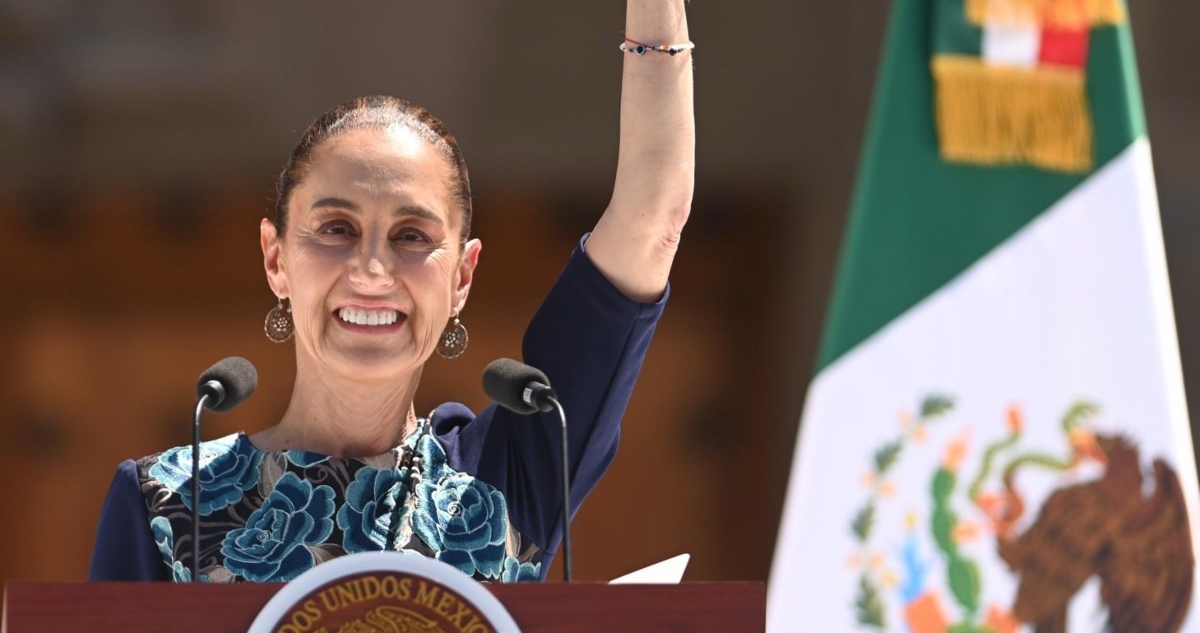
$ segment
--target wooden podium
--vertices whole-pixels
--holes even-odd
[[[45,633],[170,631],[180,633],[242,633],[248,630],[258,612],[284,584],[221,584],[183,585],[156,583],[34,583],[10,582],[5,587],[2,633]],[[761,583],[688,583],[677,585],[614,585],[596,583],[485,585],[502,602],[524,633],[548,631],[577,633],[617,631],[621,633],[659,632],[762,632],[765,628],[765,586]]]

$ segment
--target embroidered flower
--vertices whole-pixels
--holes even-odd
[[[447,468],[445,449],[431,436],[425,435],[418,444],[418,455],[425,463],[423,477],[414,492],[417,496],[415,511],[412,518],[413,531],[429,546],[438,560],[456,567],[469,576],[479,574],[486,578],[497,578],[502,570],[507,524],[507,511],[503,494],[489,485],[470,476]]]
[[[518,561],[516,557],[509,556],[504,559],[503,571],[501,577],[501,582],[535,582],[540,579],[541,569],[541,563],[522,563]]]
[[[250,515],[244,527],[230,531],[222,543],[221,551],[225,558],[225,566],[229,571],[251,581],[288,581],[314,566],[316,561],[306,545],[320,545],[331,535],[333,528],[334,492],[328,485],[313,486],[310,482],[302,480],[294,473],[288,472],[280,478],[273,490],[261,506]]]
[[[208,515],[223,509],[240,500],[245,492],[256,485],[259,475],[258,466],[262,456],[247,442],[239,441],[239,436],[231,435],[224,438],[202,443],[200,455],[200,478],[201,500],[199,511],[201,515]],[[148,470],[148,476],[180,496],[186,508],[192,509],[192,451],[190,445],[166,450]]]
[[[480,574],[489,578],[496,578],[500,573],[503,559],[507,522],[505,501],[501,492],[465,474],[457,473],[445,477],[436,482],[422,481],[417,488],[417,511],[413,519],[414,529],[436,553],[437,559],[456,567],[468,575]]]
[[[342,544],[347,553],[382,550],[386,545],[387,534],[391,524],[391,510],[395,508],[397,494],[403,494],[397,487],[402,486],[407,478],[408,469],[392,470],[381,470],[370,467],[362,467],[355,475],[354,481],[348,486],[345,495],[346,502],[337,512],[337,525],[343,532]]]

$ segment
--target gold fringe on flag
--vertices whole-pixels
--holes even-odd
[[[1114,25],[1125,22],[1126,16],[1125,8],[1121,0],[965,0],[965,9],[968,20],[979,27],[986,23],[1021,24],[1052,27],[1067,30],[1078,30],[1095,26]]]
[[[987,165],[1028,164],[1054,171],[1083,172],[1092,169],[1093,131],[1082,69],[1059,67],[1023,68],[987,65],[978,57],[939,54],[933,57],[932,68],[935,81],[936,120],[942,158],[948,161]]]

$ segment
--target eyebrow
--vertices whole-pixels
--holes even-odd
[[[325,208],[343,209],[358,215],[362,214],[361,208],[350,200],[334,197],[326,197],[317,201],[312,205],[312,209]],[[399,208],[394,212],[393,216],[416,216],[431,221],[441,223],[443,219],[437,214],[421,205],[406,205]]]

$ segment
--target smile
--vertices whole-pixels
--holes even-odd
[[[395,324],[399,318],[399,312],[392,310],[371,310],[349,307],[345,307],[337,310],[337,316],[344,322],[357,325],[374,326],[385,326]]]

